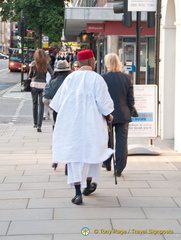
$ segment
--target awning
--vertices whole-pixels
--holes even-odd
[[[123,14],[115,14],[112,7],[67,7],[65,8],[64,21],[64,34],[66,41],[77,41],[77,36],[78,36],[82,33],[86,32],[87,24],[89,23],[94,24],[92,23],[102,24],[106,22],[106,21],[110,21],[121,22],[123,18]],[[141,17],[142,21],[146,21],[146,12],[141,12]],[[132,20],[136,22],[136,14],[134,11],[132,15]]]

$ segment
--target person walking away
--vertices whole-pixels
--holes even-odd
[[[49,107],[49,103],[48,105],[46,104],[44,104],[44,111],[43,120],[49,120],[50,119],[51,111]],[[49,72],[47,72],[46,77],[46,86],[48,82],[49,84],[49,82],[51,78],[51,76]]]
[[[78,51],[75,51],[73,57],[73,63],[78,60],[77,57]]]
[[[35,51],[34,56],[34,60],[31,64],[30,69],[28,76],[31,80],[31,85],[30,83],[31,88],[31,92],[33,105],[33,112],[34,128],[37,128],[37,132],[41,132],[42,131],[41,129],[44,111],[44,105],[42,101],[42,93],[44,88],[46,84],[46,78],[47,70],[51,75],[53,74],[53,70],[51,68],[49,64],[50,58],[45,52],[43,49],[39,49]]]
[[[65,60],[59,60],[57,63],[57,64],[52,77],[52,80],[47,84],[46,85],[43,91],[43,101],[45,106],[49,107],[50,102],[51,100],[54,96],[68,74],[72,73],[71,72],[71,68],[69,66],[68,62]],[[53,128],[54,130],[55,121],[56,123],[57,111],[56,113],[53,109]],[[58,165],[58,162],[54,162],[52,165],[55,171]]]
[[[75,61],[72,65],[72,71],[76,71],[80,69],[80,65],[78,61]],[[65,174],[66,176],[68,171],[67,170],[67,164],[65,164]],[[56,163],[51,166],[54,167],[55,166],[56,167],[57,166]],[[57,168],[55,168],[55,169],[56,169]]]
[[[56,60],[55,56],[53,52],[50,52],[50,65],[53,70],[54,70],[54,68],[55,60]]]
[[[67,62],[69,63],[70,61],[70,57],[68,52],[65,52],[65,53],[64,57]]]
[[[114,104],[114,110],[112,114],[114,118],[112,123],[115,130],[115,147],[116,169],[116,173],[119,178],[127,163],[127,146],[128,130],[129,122],[131,122],[131,117],[133,113],[134,109],[134,99],[133,86],[131,82],[131,76],[122,72],[121,71],[121,64],[118,56],[114,53],[110,53],[105,56],[105,64],[107,69],[107,73],[101,74],[107,84],[109,92],[113,100]],[[109,171],[111,171],[111,157],[106,161],[104,161],[103,166]]]
[[[68,184],[75,187],[75,195],[72,199],[72,203],[77,204],[83,203],[81,188],[84,188],[83,195],[88,196],[96,190],[97,184],[91,180],[94,178],[98,180],[100,168],[100,164],[112,154],[113,150],[108,148],[108,135],[106,118],[111,122],[113,117],[110,113],[114,111],[113,102],[108,91],[107,85],[102,77],[94,71],[95,67],[95,59],[92,50],[88,49],[78,52],[78,58],[81,68],[77,71],[75,71],[68,75],[50,103],[51,108],[58,113],[53,134],[52,147],[52,154],[53,162],[60,161],[68,164]]]

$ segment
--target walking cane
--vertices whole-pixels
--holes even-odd
[[[109,140],[110,146],[114,151],[114,135],[112,123],[108,122],[108,126]],[[114,152],[112,157],[113,157],[114,174],[115,178],[115,183],[117,186],[117,181],[116,166],[115,154]]]

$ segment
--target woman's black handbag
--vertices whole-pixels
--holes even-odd
[[[27,79],[29,78],[25,79],[22,81],[22,89],[21,87],[22,91],[29,92],[31,91],[30,82],[31,84],[31,79]]]

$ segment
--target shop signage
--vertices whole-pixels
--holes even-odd
[[[157,135],[157,86],[155,85],[134,85],[135,106],[137,110],[138,114],[138,117],[132,117],[132,121],[129,125],[129,136],[132,137],[142,137],[155,138]]]
[[[152,12],[156,11],[156,2],[158,1],[154,0],[128,0],[128,11],[144,11],[149,12],[154,11]]]
[[[87,33],[94,32],[104,32],[104,24],[100,23],[87,23],[86,33],[87,31]]]
[[[43,41],[43,48],[48,48],[49,46],[49,37],[47,36],[43,36],[42,43]]]

